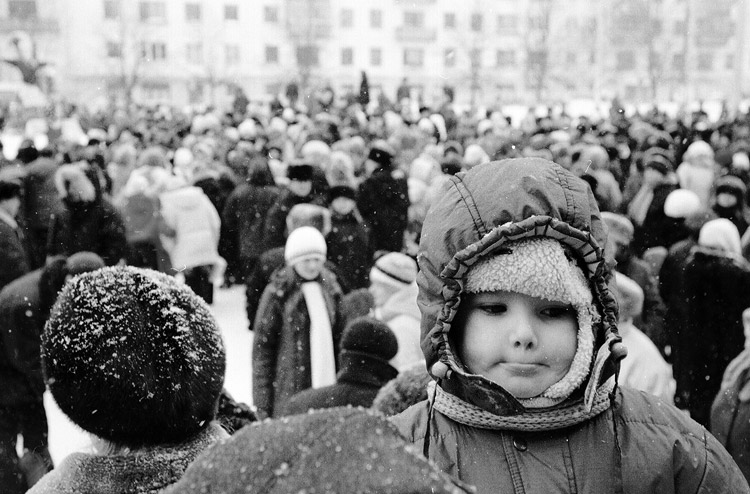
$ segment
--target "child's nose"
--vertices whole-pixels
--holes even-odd
[[[532,318],[526,314],[518,314],[514,319],[513,329],[511,335],[513,348],[521,350],[530,350],[536,347],[537,343],[537,339],[533,324]]]

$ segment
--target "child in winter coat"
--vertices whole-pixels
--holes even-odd
[[[606,234],[593,194],[586,183],[555,163],[539,158],[519,158],[484,164],[451,178],[427,216],[420,245],[419,304],[422,314],[422,345],[433,382],[427,399],[391,419],[408,439],[445,472],[476,486],[478,493],[619,492],[750,492],[745,479],[725,449],[706,431],[680,411],[643,392],[618,387],[617,370],[627,352],[617,331],[617,304],[608,286],[612,270],[603,257]]]
[[[304,226],[294,230],[288,237],[284,253],[287,266],[275,272],[261,298],[254,325],[255,331],[252,361],[253,371],[253,401],[260,419],[277,416],[291,397],[304,389],[325,387],[336,383],[336,357],[342,329],[339,308],[342,292],[334,274],[324,267],[327,249],[323,235],[314,227]]]
[[[46,383],[59,408],[77,425],[92,435],[94,453],[75,452],[65,458],[59,466],[40,480],[29,492],[33,494],[156,493],[177,481],[189,464],[210,444],[228,435],[215,421],[225,370],[225,352],[219,329],[207,305],[186,287],[169,276],[155,271],[125,266],[105,268],[77,276],[66,284],[53,307],[42,338],[42,361]]]

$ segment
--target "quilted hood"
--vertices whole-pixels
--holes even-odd
[[[459,309],[468,269],[482,258],[498,253],[506,242],[533,237],[553,238],[568,246],[578,256],[600,317],[594,325],[595,352],[589,377],[580,391],[566,400],[590,405],[598,388],[614,375],[619,362],[626,352],[617,330],[617,304],[608,286],[612,271],[604,256],[606,230],[594,197],[587,183],[555,163],[541,158],[518,158],[487,163],[455,175],[444,183],[424,222],[418,258],[419,270],[417,281],[419,288],[418,304],[421,312],[421,344],[430,373],[443,389],[472,404],[498,415],[521,414],[525,409],[517,400],[500,386],[479,375],[470,374],[456,359],[449,338],[452,323]]]

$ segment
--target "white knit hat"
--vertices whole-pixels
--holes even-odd
[[[309,226],[302,226],[292,231],[288,237],[286,243],[284,255],[286,263],[290,266],[307,259],[316,258],[326,260],[327,248],[325,239],[320,231],[313,227]]]
[[[567,398],[588,376],[593,355],[594,340],[593,323],[597,313],[592,304],[593,296],[583,273],[574,260],[567,257],[561,244],[552,238],[536,237],[506,243],[503,247],[508,251],[480,260],[468,271],[464,290],[469,293],[504,291],[520,293],[533,297],[570,304],[576,309],[578,323],[577,350],[568,373],[559,381],[551,386],[537,397],[522,401],[527,407],[549,406]]]

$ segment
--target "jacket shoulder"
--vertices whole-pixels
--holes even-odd
[[[429,403],[426,399],[411,406],[399,414],[389,417],[388,420],[395,425],[401,435],[410,443],[416,443],[424,441],[427,431],[427,425],[429,410]]]

